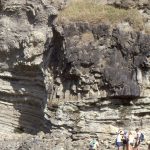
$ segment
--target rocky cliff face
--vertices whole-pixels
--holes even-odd
[[[137,32],[130,26],[128,22],[123,22],[114,27],[101,23],[94,25],[82,22],[78,22],[59,24],[54,24],[54,20],[57,16],[59,10],[65,5],[66,1],[35,0],[18,1],[13,1],[9,0],[5,1],[1,0],[0,5],[0,85],[1,83],[0,92],[0,132],[12,133],[12,137],[16,136],[20,139],[18,132],[23,132],[22,137],[17,146],[15,138],[5,138],[1,147],[3,149],[36,149],[49,149],[61,149],[68,150],[83,149],[88,149],[88,141],[93,137],[98,137],[102,149],[115,149],[114,144],[117,128],[125,128],[129,130],[133,130],[137,127],[141,128],[145,135],[146,139],[150,138],[149,133],[150,117],[150,35],[141,31]],[[146,1],[142,4],[134,1],[134,6],[141,6],[148,11],[150,6]],[[124,7],[124,1],[115,2],[110,5]],[[12,140],[13,139],[9,146],[7,142]],[[146,148],[143,142],[143,150]],[[40,131],[44,131],[43,135]]]
[[[51,24],[53,20],[57,14],[57,9],[53,7],[52,2],[48,1],[11,1],[12,0],[4,1],[2,0],[0,4],[0,26],[1,24],[0,33],[0,56],[0,67],[1,99],[1,124],[0,122],[1,130],[15,130],[13,129],[22,130],[27,130],[31,131],[38,130],[42,127],[43,123],[44,113],[44,109],[47,102],[47,97],[45,84],[44,69],[44,55],[46,52],[46,45],[47,41],[52,39],[53,33],[51,28]]]
[[[54,47],[50,64],[54,67],[54,85],[52,94],[49,104],[50,116],[54,119],[51,119],[53,126],[59,125],[69,131],[72,135],[73,144],[87,136],[98,136],[105,148],[112,149],[115,137],[112,137],[120,127],[132,130],[138,126],[142,129],[147,137],[149,137],[149,102],[150,104],[149,95],[149,46],[150,36],[138,32],[134,32],[130,26],[126,23],[120,24],[115,28],[111,28],[110,26],[102,24],[92,26],[86,23],[73,23],[56,28],[57,35]],[[59,41],[58,39],[65,41],[63,42]],[[59,106],[56,110],[55,106]],[[61,46],[58,44],[64,44]]]

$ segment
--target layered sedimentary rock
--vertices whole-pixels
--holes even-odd
[[[150,131],[149,127],[150,125],[150,35],[144,32],[136,31],[132,28],[128,22],[124,22],[120,23],[114,27],[104,23],[100,23],[95,25],[82,22],[78,22],[59,24],[54,23],[59,10],[66,4],[66,1],[34,0],[18,1],[20,0],[9,0],[5,1],[1,0],[0,3],[0,96],[0,132],[23,133],[38,134],[34,136],[23,134],[22,142],[20,139],[18,145],[8,147],[7,142],[7,138],[2,143],[1,148],[16,149],[34,149],[34,146],[41,145],[35,149],[46,149],[50,148],[55,150],[59,149],[72,150],[84,148],[87,149],[89,140],[93,137],[98,137],[102,149],[114,149],[114,144],[116,133],[119,128],[124,128],[129,130],[133,130],[137,127],[141,128],[148,140]],[[133,0],[134,5],[140,9],[149,9],[149,3],[140,4]],[[131,8],[122,6],[125,1],[114,2],[110,5],[126,8]],[[39,131],[43,131],[48,134],[43,134]],[[109,1],[103,3],[104,4],[110,4]],[[143,142],[143,150],[146,148]],[[15,139],[11,143],[16,143]]]
[[[145,136],[148,140],[149,136],[150,114],[149,107],[150,102],[149,95],[149,50],[150,36],[135,31],[130,27],[128,23],[119,24],[116,28],[111,28],[110,26],[102,24],[93,26],[87,23],[72,23],[56,28],[54,32],[57,36],[53,38],[56,44],[52,50],[50,62],[50,68],[53,67],[54,73],[54,85],[51,93],[49,105],[52,127],[58,126],[67,129],[71,135],[74,145],[72,149],[89,144],[82,141],[86,141],[83,137],[98,136],[103,149],[111,149],[114,145],[114,141],[118,128],[125,128],[129,130],[133,130],[137,127],[141,128],[145,134]],[[75,145],[78,143],[82,144],[79,146]]]
[[[46,104],[47,98],[45,86],[44,82],[43,65],[43,55],[45,51],[45,44],[48,39],[51,40],[53,35],[51,27],[51,22],[57,14],[57,10],[52,6],[50,1],[4,1],[2,0],[0,4],[0,55],[0,83],[1,87],[0,92],[1,105],[2,109],[0,110],[1,114],[1,123],[2,128],[0,130],[4,130],[3,131],[11,129],[11,130],[31,131],[35,132],[42,129],[44,118],[44,109]]]

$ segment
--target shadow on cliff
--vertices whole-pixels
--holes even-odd
[[[49,65],[53,56],[54,50],[53,45],[55,41],[54,39],[56,39],[55,36],[51,39],[47,39],[46,43],[45,44],[45,51],[43,57],[43,63],[39,65],[27,66],[29,65],[19,65],[12,69],[12,73],[14,77],[13,76],[14,79],[10,82],[13,89],[17,94],[17,98],[16,102],[13,102],[15,110],[19,112],[19,118],[18,116],[19,123],[15,128],[15,132],[23,133],[36,134],[41,131],[45,132],[46,133],[50,133],[51,127],[51,121],[45,117],[45,110],[47,103],[48,98],[49,100],[49,91],[51,91],[51,83],[47,83],[49,87],[50,88],[46,89],[45,84],[44,74],[43,72],[47,70],[50,66]],[[19,56],[20,56],[24,54],[19,54]],[[57,63],[57,60],[53,61]],[[54,71],[56,68],[54,67],[53,73]],[[55,64],[51,64],[54,66],[56,65]],[[24,57],[23,55],[22,58]]]
[[[0,95],[0,100],[5,104],[8,111],[9,112],[11,111],[7,118],[11,117],[11,120],[5,118],[5,120],[0,122],[2,123],[0,124],[4,123],[6,127],[3,127],[9,130],[14,130],[14,132],[23,133],[36,134],[41,131],[48,132],[49,132],[49,129],[45,129],[44,124],[46,120],[45,121],[44,115],[44,111],[47,101],[47,96],[45,87],[43,74],[40,67],[37,65],[28,65],[18,64],[14,66],[14,61],[17,61],[16,55],[21,57],[23,55],[21,50],[17,50],[16,52],[12,51],[12,53],[8,54],[2,54],[0,62],[8,65],[9,73],[8,70],[6,74],[5,75],[5,71],[3,71],[4,75],[0,77],[2,86],[1,88]],[[19,54],[17,53],[20,52]],[[7,105],[8,102],[8,107]]]
[[[44,110],[46,106],[47,102],[47,96],[45,87],[43,74],[39,66],[30,66],[20,65],[13,69],[12,73],[13,77],[10,79],[11,87],[13,88],[14,94],[13,96],[12,94],[12,102],[14,107],[16,111],[14,115],[17,120],[18,120],[18,124],[17,125],[13,125],[15,129],[14,128],[14,132],[23,133],[36,134],[41,131],[45,132],[49,132],[48,125],[45,129],[45,123],[46,119],[44,117]]]

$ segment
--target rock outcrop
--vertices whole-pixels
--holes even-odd
[[[119,127],[120,128],[125,128],[129,130],[133,130],[137,127],[141,128],[145,134],[146,138],[149,138],[149,114],[150,116],[149,107],[150,102],[149,95],[149,49],[150,37],[149,35],[145,35],[139,32],[134,32],[128,23],[119,24],[116,28],[111,28],[111,26],[101,24],[93,26],[87,23],[71,23],[60,27],[56,27],[54,31],[55,35],[57,34],[56,39],[54,38],[56,44],[52,49],[50,62],[49,66],[53,68],[54,72],[54,85],[52,89],[50,102],[49,103],[50,116],[52,125],[52,128],[58,126],[64,128],[72,134],[73,143],[78,143],[82,144],[77,149],[85,144],[83,141],[85,141],[84,137],[91,136],[98,136],[101,141],[102,147],[104,149],[112,149],[114,143],[115,135]],[[71,149],[76,149],[77,144]]]
[[[143,9],[143,8],[146,9],[150,7],[150,1],[148,0],[107,0],[107,4],[112,4],[118,7],[127,8],[125,9],[132,8],[136,8],[134,7],[138,8]]]
[[[1,96],[1,117],[0,130],[19,130],[29,132],[36,130],[36,132],[42,129],[44,118],[44,110],[47,100],[47,96],[44,81],[43,64],[43,55],[46,51],[45,46],[47,39],[51,40],[53,36],[51,25],[52,20],[56,17],[57,13],[57,9],[51,5],[51,1],[31,1],[33,0],[25,1],[10,1],[12,0],[4,1],[2,0],[0,4],[0,26],[1,24],[0,33],[0,56],[0,78],[1,90],[0,88]]]
[[[72,22],[61,24],[55,23],[55,19],[58,15],[58,11],[63,8],[67,1],[59,0],[55,1],[49,0],[5,0],[1,0],[0,3],[0,95],[0,134],[7,133],[17,137],[11,139],[6,137],[1,142],[0,149],[16,149],[20,150],[27,149],[35,149],[74,150],[78,150],[82,148],[87,149],[89,140],[93,137],[98,137],[102,149],[114,149],[114,142],[118,128],[124,128],[129,130],[133,130],[137,127],[141,128],[147,141],[150,137],[150,73],[150,35],[143,32],[138,32],[133,29],[128,22],[122,22],[114,27],[108,24],[102,23],[94,25],[83,22]],[[148,15],[149,5],[148,1],[130,1],[134,7],[141,9],[147,10],[146,14]],[[130,8],[128,1],[115,1],[110,3],[116,7]],[[143,143],[143,150],[147,149]],[[102,1],[106,4],[110,4],[109,2]],[[6,144],[11,141],[11,145]],[[24,137],[20,140],[20,136]]]

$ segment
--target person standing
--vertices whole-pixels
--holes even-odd
[[[127,143],[128,147],[128,150],[133,150],[134,138],[134,137],[131,131],[130,130],[128,137],[128,145]]]
[[[134,150],[140,150],[140,141],[141,133],[139,129],[140,128],[136,128],[135,130],[136,132],[135,143]]]
[[[121,130],[120,129],[117,135],[116,142],[117,150],[122,150],[123,148],[123,144],[122,139],[123,131]]]
[[[122,142],[123,140],[123,150],[128,150],[128,134],[127,130],[124,130],[123,137]]]

